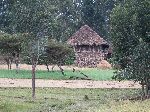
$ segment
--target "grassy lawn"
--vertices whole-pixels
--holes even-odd
[[[37,71],[36,74],[36,78],[39,79],[46,79],[61,80],[66,80],[70,78],[72,76],[74,76],[84,78],[84,76],[78,71],[72,72],[74,71],[65,70],[65,76],[62,75],[60,71],[51,72],[43,71]],[[92,69],[82,69],[84,70],[79,70],[83,73],[87,75],[90,79],[95,80],[111,80],[113,75],[114,75],[114,70],[108,70]],[[16,74],[15,70],[0,70],[0,78],[11,78],[26,79],[30,79],[31,77],[31,71],[27,70],[20,70],[18,74]]]
[[[36,97],[35,101],[31,101],[31,89],[27,88],[0,88],[0,112],[150,112],[150,100],[141,101],[141,100],[137,101],[121,100],[127,98],[139,95],[140,90],[136,89],[75,89],[55,88],[37,88],[36,91]]]

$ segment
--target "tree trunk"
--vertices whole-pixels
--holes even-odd
[[[64,70],[62,69],[60,65],[57,66],[59,67],[62,74],[63,75],[65,76]]]
[[[150,94],[150,84],[148,84],[150,83],[146,84],[146,96],[149,96]]]
[[[5,57],[4,60],[6,61],[8,68],[8,70],[11,70],[11,65],[13,61],[13,58],[11,57]]]
[[[12,65],[13,59],[11,57],[9,60],[9,65],[10,69],[9,67],[10,71],[12,69]]]
[[[146,78],[146,96],[149,96],[150,94],[150,83],[148,78]]]
[[[9,63],[7,63],[8,69],[9,70],[10,66],[9,68]]]
[[[142,84],[142,94],[141,99],[142,101],[145,96],[145,91],[144,84]]]
[[[19,58],[17,57],[15,58],[16,70],[16,75],[18,73],[19,69]]]
[[[35,66],[36,68],[35,64],[32,64],[32,98],[35,99]]]
[[[8,69],[8,71],[10,67],[9,66],[9,57],[8,59],[6,58],[5,57],[6,64],[7,62]]]
[[[53,65],[52,68],[52,72],[54,72],[54,69],[55,65]]]
[[[16,74],[18,74],[19,68],[19,63],[16,63]]]
[[[142,80],[140,84],[142,85],[142,98],[144,98],[145,94],[144,81]]]
[[[47,63],[46,65],[48,73],[50,70],[49,69],[49,65]]]

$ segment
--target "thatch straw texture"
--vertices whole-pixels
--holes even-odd
[[[94,31],[87,25],[85,25],[83,26],[75,33],[73,35],[70,39],[68,39],[67,43],[73,46],[80,45],[90,45],[91,46],[95,44],[96,45],[107,44],[107,45],[109,44]]]

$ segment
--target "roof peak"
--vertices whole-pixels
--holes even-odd
[[[74,32],[73,36],[69,39],[68,40],[68,44],[73,45],[71,46],[80,45],[91,45],[95,44],[96,45],[107,44],[107,42],[102,38],[92,29],[87,25],[86,24],[82,26],[81,27],[75,34]]]

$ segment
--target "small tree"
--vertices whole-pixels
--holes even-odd
[[[26,42],[22,48],[23,48],[23,52],[22,56],[27,58],[30,59],[30,63],[32,64],[32,97],[35,98],[35,69],[42,51],[43,46],[42,48],[41,46],[43,41],[43,37],[49,35],[52,29],[51,28],[53,17],[52,13],[53,15],[55,12],[56,8],[53,4],[53,1],[45,0],[25,0],[27,1],[21,0],[16,0],[18,1],[14,1],[10,4],[6,4],[5,6],[6,6],[11,10],[6,10],[5,16],[7,17],[7,14],[10,18],[11,16],[11,19],[7,18],[5,18],[7,22],[11,20],[10,24],[8,24],[8,26],[11,32],[14,33],[25,33],[28,38]]]
[[[16,65],[16,73],[18,73],[19,59],[19,58],[21,51],[21,47],[23,40],[24,40],[23,35],[19,34],[10,34],[2,33],[1,31],[0,36],[0,51],[2,55],[3,55],[6,62],[8,66],[8,69],[11,69],[11,65],[13,61],[13,58]]]
[[[52,64],[57,65],[58,65],[58,66],[60,69],[63,75],[64,75],[64,70],[60,67],[63,65],[65,65],[66,61],[68,58],[68,57],[72,56],[73,52],[73,49],[71,47],[64,43],[61,43],[51,39],[50,38],[47,45],[46,45],[44,54],[42,55],[40,59],[42,59],[41,62],[42,63],[43,63],[47,66],[48,72],[49,70],[48,65]]]
[[[42,37],[34,37],[34,35],[31,35],[27,34],[26,37],[26,41],[24,43],[22,52],[22,56],[24,60],[28,60],[29,61],[28,63],[32,65],[32,98],[35,99],[35,77],[36,67],[38,63],[39,59],[42,54],[44,50],[44,47],[46,43],[44,40],[46,39]]]

